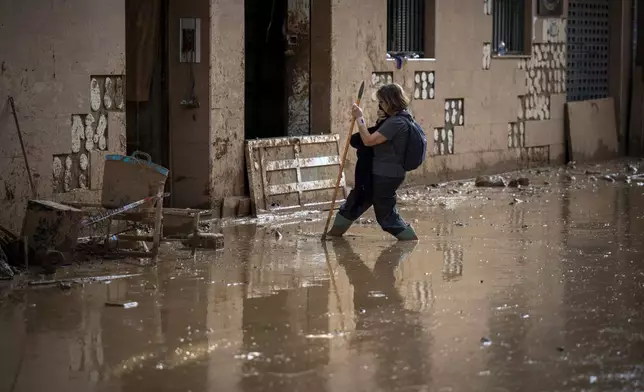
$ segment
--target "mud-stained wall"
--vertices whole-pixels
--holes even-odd
[[[243,161],[244,122],[244,3],[231,0],[189,0],[185,1],[171,0],[169,6],[169,69],[170,145],[173,203],[174,207],[218,208],[219,203],[225,196],[244,195],[244,167]],[[179,62],[179,18],[200,18],[201,46],[200,61],[196,63]],[[199,102],[199,107],[187,107],[180,102],[190,97],[194,80],[194,95]]]
[[[227,196],[240,196],[245,194],[244,123],[244,71],[245,67],[244,54],[244,3],[236,0],[210,0],[210,21],[211,25],[210,38],[210,98],[211,102],[210,121],[210,196],[210,201],[213,206]]]
[[[0,224],[16,231],[20,229],[27,198],[32,198],[16,128],[7,96],[14,97],[19,121],[39,198],[72,199],[97,202],[101,185],[103,156],[108,152],[125,152],[124,78],[125,70],[125,0],[105,2],[94,0],[54,0],[38,6],[31,3],[0,0],[0,121]]]
[[[387,17],[387,2],[383,0],[364,2],[349,0],[332,4],[332,38],[331,131],[345,135],[350,125],[348,111],[361,81],[366,80],[368,87],[363,104],[368,118],[374,119],[376,107],[375,90],[384,82],[391,81],[401,84],[413,98],[411,110],[426,132],[428,139],[428,159],[426,165],[407,176],[410,182],[427,182],[560,161],[564,159],[564,121],[566,47],[565,18],[552,19],[536,17],[536,1],[533,6],[532,52],[530,56],[493,56],[491,45],[493,20],[490,2],[481,0],[439,1],[426,0],[427,7],[435,7],[435,59],[409,60],[398,70],[395,61],[386,59]],[[354,170],[352,161],[347,170]],[[567,3],[563,11],[567,15]]]
[[[172,185],[172,202],[174,207],[209,208],[210,183],[209,179],[210,103],[209,79],[210,65],[209,61],[210,49],[209,37],[210,33],[210,12],[208,0],[170,0],[168,11],[168,57],[169,115],[170,164]],[[200,55],[197,63],[180,62],[180,18],[200,18]],[[189,101],[193,95],[200,105],[197,107],[182,105],[182,101]]]

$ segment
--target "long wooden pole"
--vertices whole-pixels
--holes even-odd
[[[336,200],[344,169],[347,155],[350,144],[351,137],[353,133],[355,125],[355,118],[352,118],[352,120],[349,131],[347,135],[339,169],[338,175],[335,186],[332,200],[327,219],[324,230],[322,236],[322,240],[325,240],[328,229],[332,218]],[[364,92],[364,80],[361,84],[356,102],[359,106]]]
[[[19,139],[20,145],[22,150],[24,161],[29,182],[32,193],[32,198],[35,199],[37,198],[37,193],[30,169],[27,155],[22,136],[22,134],[19,123],[13,97],[9,96],[8,99],[12,110],[16,128]]]

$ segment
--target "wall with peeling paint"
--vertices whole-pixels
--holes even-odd
[[[103,156],[109,152],[125,152],[125,121],[123,89],[125,66],[125,5],[123,0],[105,2],[96,0],[54,0],[41,4],[0,0],[0,135],[0,224],[16,231],[20,229],[26,201],[31,195],[15,125],[6,97],[10,95],[14,97],[30,165],[39,197],[62,200],[97,201],[101,185]]]
[[[413,98],[411,110],[428,135],[428,158],[426,165],[407,176],[410,182],[428,182],[547,163],[561,162],[564,158],[565,48],[565,19],[534,18],[533,46],[532,55],[524,58],[491,57],[492,17],[487,0],[427,1],[436,7],[435,59],[409,60],[401,70],[396,69],[395,62],[386,58],[387,18],[387,0],[364,1],[347,0],[332,3],[332,38],[331,107],[330,112],[332,132],[345,135],[350,125],[349,109],[361,81],[365,80],[368,87],[363,104],[368,118],[374,119],[376,110],[375,91],[385,81],[400,83]],[[561,33],[550,37],[545,29],[553,22]],[[536,16],[536,1],[532,12]],[[353,170],[353,161],[347,168]]]

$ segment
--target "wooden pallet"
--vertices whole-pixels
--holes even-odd
[[[329,210],[340,164],[339,134],[296,137],[277,138],[246,140],[246,158],[253,214],[258,215],[277,212],[291,212],[308,209]],[[340,205],[346,197],[347,193],[344,174],[342,174],[339,197],[336,205]]]

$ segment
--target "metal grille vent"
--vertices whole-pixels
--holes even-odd
[[[578,101],[603,98],[609,96],[609,0],[569,0],[569,11],[567,31],[567,101]]]

